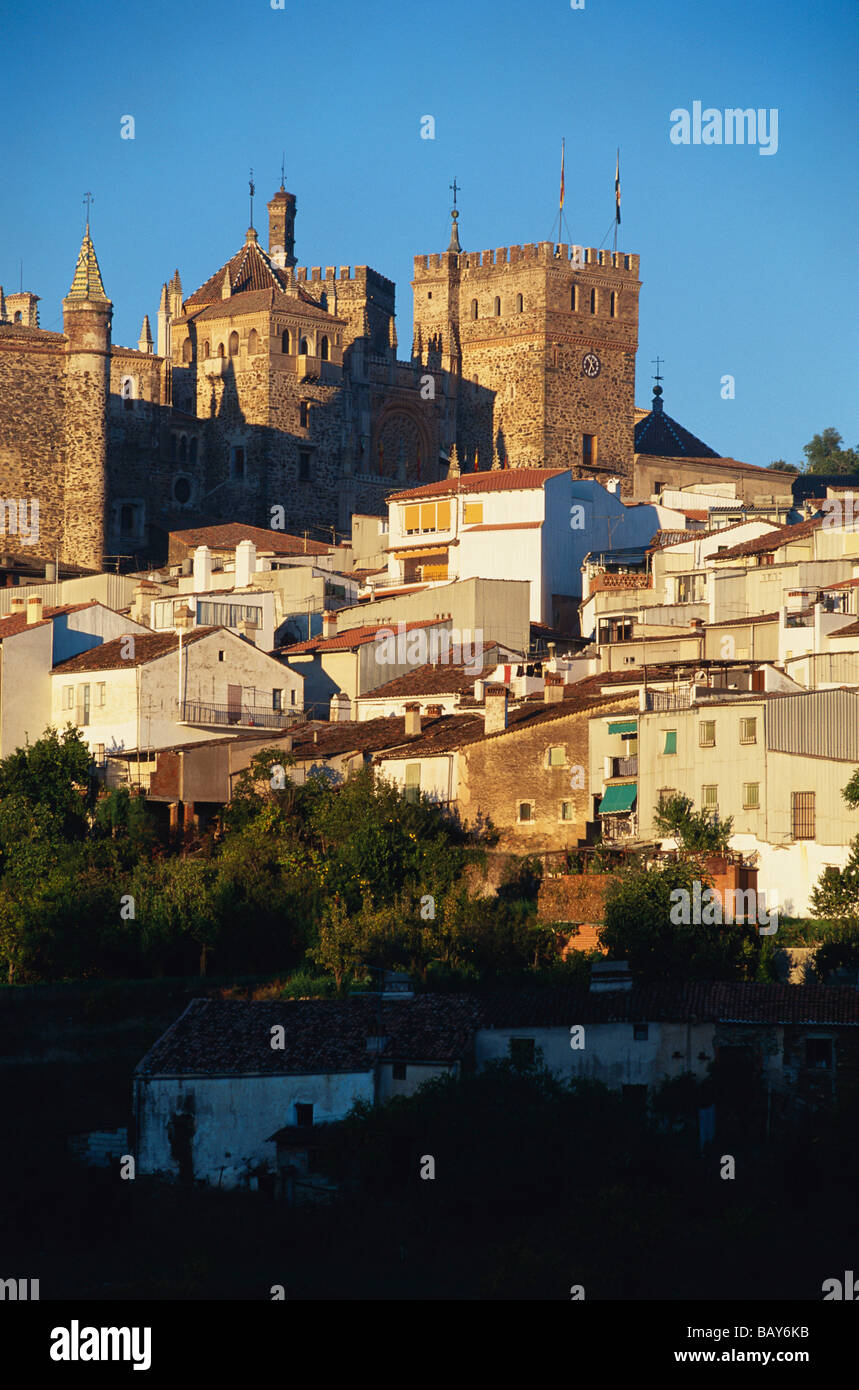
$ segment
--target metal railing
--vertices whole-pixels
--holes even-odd
[[[648,690],[644,692],[646,709],[654,711],[670,711],[690,708],[692,703],[692,687],[685,687],[675,691],[660,691]]]
[[[303,708],[294,708],[278,711],[265,707],[214,703],[195,700],[177,702],[177,722],[212,727],[254,728],[284,730],[295,724],[305,722],[306,716]]]
[[[637,776],[638,772],[638,755],[629,757],[612,757],[610,760],[610,778]]]

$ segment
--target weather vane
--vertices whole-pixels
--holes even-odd
[[[249,184],[250,196],[250,225],[253,226],[253,200],[255,192],[255,187],[253,179],[253,170],[251,167],[250,172]]]
[[[284,190],[285,188],[285,150],[282,154],[281,179],[281,189]]]
[[[660,365],[665,362],[658,355],[656,359],[652,359],[652,363],[656,364],[657,370],[654,379],[658,382],[663,379],[660,373]]]

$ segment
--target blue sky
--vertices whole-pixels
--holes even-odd
[[[267,238],[266,201],[279,184],[281,151],[286,149],[287,185],[297,196],[296,253],[300,264],[370,264],[397,282],[400,356],[409,355],[412,257],[448,245],[451,178],[459,180],[462,247],[472,250],[553,238],[557,226],[560,137],[566,136],[566,216],[573,242],[601,246],[612,220],[615,148],[621,145],[622,209],[619,249],[640,253],[642,281],[636,402],[649,404],[653,357],[664,357],[666,409],[716,450],[761,465],[781,456],[797,463],[811,434],[833,424],[851,445],[859,442],[856,315],[857,183],[855,91],[859,11],[852,0],[694,0],[589,0],[577,11],[565,0],[432,0],[285,0],[281,11],[266,0],[150,0],[144,5],[62,0],[59,5],[6,8],[4,58],[0,284],[17,290],[22,259],[24,286],[41,295],[41,325],[58,329],[83,227],[83,193],[93,191],[92,229],[107,291],[114,302],[114,341],[135,346],[144,312],[154,321],[161,284],[178,265],[187,295],[242,243],[248,222],[247,171],[253,165],[257,187],[255,224]],[[778,108],[778,152],[766,157],[753,146],[675,146],[669,138],[672,109],[703,107]],[[435,140],[420,139],[421,116],[435,117]],[[135,119],[135,140],[120,139],[121,116]],[[723,375],[735,377],[735,400],[720,396]]]

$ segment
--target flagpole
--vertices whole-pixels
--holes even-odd
[[[559,244],[562,240],[562,226],[563,208],[565,187],[564,184],[565,146],[565,138],[562,138],[561,180],[560,185],[559,210],[558,239]]]
[[[620,190],[619,167],[619,146],[617,152],[615,191],[615,212],[614,235],[613,250],[616,255],[617,250],[617,229],[620,222]]]

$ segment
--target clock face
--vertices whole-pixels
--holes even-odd
[[[601,369],[601,363],[599,358],[595,352],[588,352],[583,356],[582,367],[582,374],[589,378],[597,378]]]

